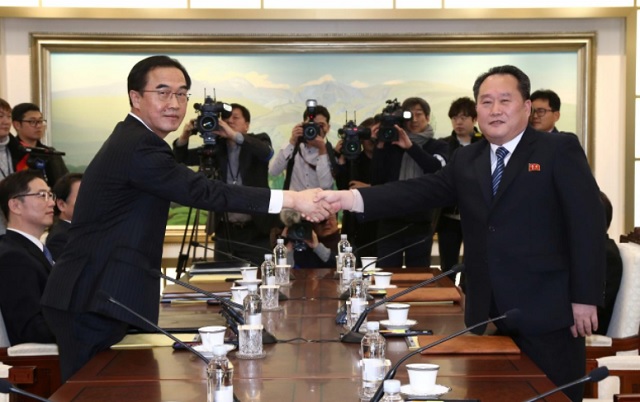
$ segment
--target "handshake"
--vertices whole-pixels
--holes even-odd
[[[304,218],[312,222],[319,222],[325,220],[329,215],[337,212],[342,209],[352,210],[354,202],[354,196],[351,190],[333,191],[316,188],[297,192],[293,191],[284,191],[283,207],[294,209],[300,212]]]

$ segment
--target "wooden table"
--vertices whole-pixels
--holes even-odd
[[[345,331],[333,322],[339,305],[337,283],[329,270],[296,271],[297,278],[291,288],[283,289],[289,300],[281,303],[283,310],[276,312],[262,312],[265,328],[279,339],[280,343],[264,346],[267,356],[260,360],[239,360],[232,351],[228,356],[234,365],[234,391],[242,401],[357,401],[361,375],[357,365],[360,345],[339,343],[340,334]],[[133,350],[110,350],[100,353],[51,397],[51,401],[206,401],[205,363],[188,352],[165,347]],[[480,399],[484,401],[514,401],[525,400],[553,388],[552,382],[524,355],[494,354],[490,355],[445,355],[415,356],[407,362],[429,362],[439,364],[438,383],[453,388],[444,398],[451,399]],[[409,316],[418,321],[417,328],[431,329],[437,334],[449,334],[464,327],[460,304],[412,305]],[[222,321],[217,313],[217,307],[204,304],[162,305],[160,324],[166,328],[184,328],[189,325],[197,327]],[[403,338],[388,338],[387,343],[387,358],[394,362],[409,352]],[[386,311],[380,306],[369,315],[369,320],[386,319]],[[408,382],[406,370],[402,366],[396,376],[403,384]],[[561,393],[545,399],[549,401],[568,401]],[[454,286],[449,280],[443,280],[438,286]],[[230,283],[212,286],[228,289]]]

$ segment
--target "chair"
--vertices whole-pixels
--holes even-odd
[[[608,356],[595,359],[598,367],[606,366],[609,370],[610,376],[598,383],[596,399],[584,399],[585,402],[590,401],[612,401],[616,400],[623,401],[640,401],[640,356],[634,355],[620,355],[616,356]]]

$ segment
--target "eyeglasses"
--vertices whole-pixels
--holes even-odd
[[[169,90],[142,90],[143,93],[147,92],[151,92],[156,93],[159,100],[165,102],[170,101],[172,95],[174,95],[176,99],[179,104],[185,104],[189,100],[190,94],[185,91],[176,92],[172,92]]]
[[[42,190],[34,193],[31,193],[19,194],[12,197],[12,199],[19,198],[19,197],[36,196],[42,199],[47,203],[50,199],[55,202],[57,198],[56,194],[50,191]]]
[[[545,116],[547,112],[554,112],[554,110],[553,109],[537,108],[536,109],[532,109],[533,114],[535,114],[540,117],[544,117]]]
[[[35,127],[45,125],[47,122],[47,120],[41,119],[39,120],[21,120],[21,122],[26,123],[28,123],[30,126]]]

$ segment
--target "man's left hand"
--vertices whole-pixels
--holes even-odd
[[[598,327],[597,307],[593,305],[580,304],[576,303],[572,303],[572,307],[574,320],[574,324],[571,328],[571,332],[574,337],[591,335]]]

